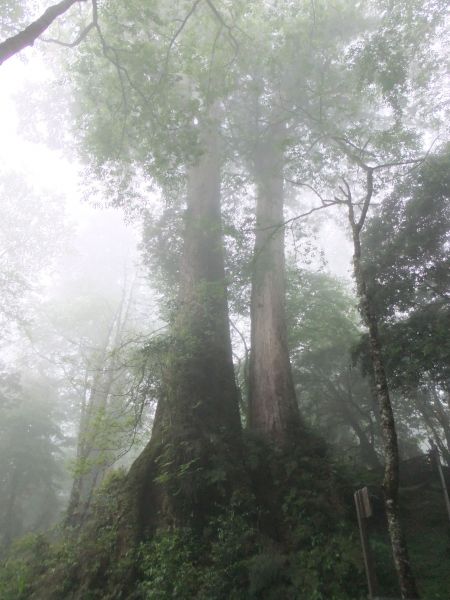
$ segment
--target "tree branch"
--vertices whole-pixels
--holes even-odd
[[[279,230],[296,221],[306,217],[320,210],[325,209],[337,204],[342,204],[342,201],[338,200],[329,201],[325,204],[312,208],[305,212],[294,216],[282,222],[277,224],[259,228],[254,228],[250,231],[256,232],[257,231],[266,231],[272,229],[274,230],[274,234]]]
[[[366,180],[366,194],[360,216],[359,220],[356,226],[359,232],[360,232],[364,224],[373,194],[374,189],[373,186],[373,174],[374,168],[369,168],[366,172],[367,177]]]
[[[212,1],[213,0],[205,0],[213,13],[221,25],[223,27],[228,30],[229,36],[233,46],[236,52],[239,46],[232,32],[232,26],[228,25]]]
[[[85,27],[82,30],[75,39],[71,42],[63,42],[63,41],[51,38],[48,39],[42,38],[39,40],[43,42],[56,44],[65,47],[71,48],[75,47],[81,43],[86,37],[91,30],[98,27],[98,9],[97,0],[92,0],[92,19],[90,23]]]
[[[160,80],[160,84],[167,73],[168,66],[173,45],[185,27],[188,21],[195,11],[198,6],[202,0],[195,0],[195,1],[186,15],[170,40],[165,59],[164,64],[164,68],[161,75]]]
[[[350,147],[356,149],[360,154],[365,153],[372,156],[375,156],[365,149],[361,149],[349,140],[344,138],[334,137],[333,139],[348,158],[364,170],[366,174],[366,194],[362,204],[361,214],[358,222],[355,221],[353,208],[354,204],[351,197],[351,190],[344,178],[342,178],[347,190],[343,190],[340,186],[340,190],[346,198],[347,203],[349,207],[349,215],[353,226],[359,234],[363,228],[369,207],[373,196],[374,190],[373,180],[374,172],[378,170],[387,169],[398,166],[403,166],[411,164],[417,165],[424,162],[434,144],[434,142],[424,156],[414,159],[398,160],[371,166],[365,163],[362,158],[353,152]]]
[[[0,43],[0,65],[7,60],[28,46],[32,46],[38,37],[49,28],[52,23],[60,16],[69,10],[75,4],[79,2],[85,2],[88,0],[62,0],[62,1],[48,8],[41,16],[22,31]]]
[[[296,186],[305,187],[313,192],[320,200],[322,205],[324,206],[338,203],[337,199],[332,200],[328,200],[324,198],[313,186],[307,183],[299,181],[289,179],[285,179],[285,181],[291,184]]]

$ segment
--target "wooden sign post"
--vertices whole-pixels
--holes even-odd
[[[368,533],[367,520],[373,514],[367,487],[361,489],[356,491],[354,495],[356,509],[361,542],[363,552],[366,575],[368,584],[369,596],[369,600],[374,600],[376,596],[378,587],[372,554],[369,541]]]

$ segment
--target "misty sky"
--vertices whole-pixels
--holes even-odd
[[[88,244],[91,253],[96,252],[98,256],[93,265],[112,260],[116,265],[138,260],[139,234],[136,227],[125,224],[123,214],[119,210],[95,208],[83,199],[81,168],[73,158],[64,155],[62,150],[57,150],[36,139],[29,139],[20,132],[20,110],[24,103],[24,95],[40,89],[51,79],[50,66],[32,49],[28,48],[19,56],[14,57],[3,65],[0,74],[0,130],[1,134],[0,159],[3,171],[13,170],[18,171],[28,184],[44,195],[48,192],[56,193],[64,204],[71,234],[67,242],[67,253],[77,253]],[[350,243],[342,227],[336,225],[332,217],[321,224],[317,235],[316,246],[322,249],[330,272],[349,280],[351,252]],[[51,281],[47,281],[51,288]]]

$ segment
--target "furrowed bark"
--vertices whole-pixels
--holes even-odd
[[[249,427],[269,437],[276,442],[283,443],[298,433],[300,418],[292,376],[288,346],[285,307],[285,272],[283,210],[284,195],[283,184],[283,164],[282,133],[281,126],[270,128],[269,134],[259,140],[255,155],[254,171],[257,188],[256,219],[256,230],[253,265],[251,308],[251,348],[249,378]]]

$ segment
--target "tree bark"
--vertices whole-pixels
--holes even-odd
[[[298,433],[300,418],[291,369],[287,338],[285,307],[285,272],[283,210],[284,197],[283,182],[283,170],[282,127],[276,126],[270,128],[268,133],[259,139],[255,154],[254,171],[257,188],[256,215],[256,229],[253,264],[251,307],[251,345],[249,379],[249,427],[267,436],[278,443],[284,443]]]
[[[184,230],[184,245],[177,315],[172,326],[170,347],[165,361],[164,392],[157,407],[150,441],[131,467],[125,478],[112,492],[117,507],[105,516],[101,513],[86,524],[88,535],[94,535],[99,527],[111,527],[117,534],[115,546],[99,559],[99,568],[95,570],[81,558],[80,585],[75,598],[83,598],[101,581],[116,593],[119,589],[124,598],[135,586],[138,561],[130,562],[129,558],[138,548],[140,542],[151,538],[157,530],[175,527],[191,527],[201,532],[210,518],[228,504],[232,493],[246,485],[242,463],[241,425],[231,349],[220,208],[220,161],[218,124],[209,122],[200,135],[203,154],[187,170],[187,205]],[[115,566],[124,560],[130,566],[118,571]],[[115,575],[106,575],[112,563]]]
[[[0,65],[7,60],[28,46],[32,46],[38,37],[47,30],[54,21],[60,16],[66,12],[75,4],[79,2],[84,2],[87,0],[62,0],[62,1],[48,8],[41,16],[22,31],[0,43]]]
[[[400,518],[399,503],[399,458],[398,445],[395,422],[389,394],[388,384],[382,356],[382,349],[376,316],[369,296],[361,262],[361,251],[360,232],[363,222],[355,223],[352,204],[349,202],[349,219],[352,229],[354,248],[353,264],[358,296],[360,303],[360,311],[368,330],[370,354],[373,369],[375,389],[380,415],[381,430],[383,439],[385,464],[383,484],[384,501],[393,556],[400,587],[402,599],[415,599],[419,597],[411,567],[405,538]]]
[[[240,439],[241,427],[231,348],[220,207],[220,155],[217,123],[210,123],[201,134],[202,155],[188,168],[184,242],[178,312],[172,330],[173,343],[167,360],[165,382],[166,395],[159,403],[151,441],[132,466],[127,478],[128,489],[133,498],[138,531],[151,533],[156,527],[165,525],[202,526],[216,503],[226,502],[233,488],[240,480]]]

